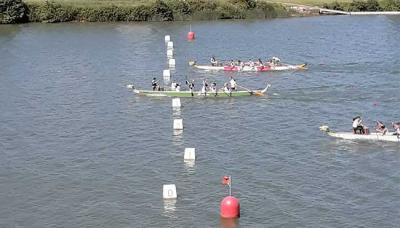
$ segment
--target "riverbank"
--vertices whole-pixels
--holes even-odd
[[[0,0],[0,24],[7,24],[33,22],[42,22],[49,23],[68,22],[72,21],[79,22],[105,22],[128,21],[174,21],[197,20],[242,19],[259,19],[298,16],[307,16],[320,15],[319,7],[333,10],[362,12],[369,11],[400,11],[400,0],[381,0],[383,1],[369,0],[365,1],[359,0],[344,0],[339,2],[331,0],[290,0],[283,2],[276,0],[271,1],[263,0],[152,0],[148,1],[144,0],[120,0],[116,1],[106,0],[54,0],[50,1],[44,0]],[[305,7],[296,7],[299,4]]]
[[[141,0],[131,0],[111,1],[89,0],[85,1],[75,0],[65,0],[47,1],[29,0],[22,2],[19,0],[4,0],[9,6],[9,8],[18,12],[12,15],[0,16],[0,22],[5,23],[38,22],[46,22],[51,23],[75,21],[80,22],[135,21],[171,21],[194,20],[242,19],[260,19],[292,16],[295,12],[279,3],[274,3],[261,0],[213,0],[153,0],[149,1]],[[10,10],[3,10],[3,14],[10,14]]]

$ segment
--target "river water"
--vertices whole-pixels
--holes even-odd
[[[379,119],[390,125],[391,121],[400,120],[400,17],[372,16],[358,17],[344,16],[320,17],[243,21],[191,22],[198,39],[187,43],[186,36],[190,26],[187,22],[153,23],[82,23],[6,25],[0,27],[0,227],[320,227],[397,227],[400,223],[400,145],[395,143],[355,142],[330,138],[317,129],[325,123],[335,130],[350,131],[352,117],[361,114],[366,124],[373,128],[373,121]],[[198,85],[204,77],[221,84],[233,75],[243,87],[259,88],[272,83],[269,96],[232,99],[181,99],[183,106],[179,112],[171,109],[171,99],[138,97],[125,87],[131,83],[140,88],[149,88],[152,77],[162,78],[162,70],[168,66],[164,38],[168,33],[174,42],[177,65],[172,77],[179,82],[194,78]],[[211,55],[224,59],[265,58],[278,55],[283,62],[296,63],[306,62],[311,66],[308,71],[273,73],[216,73],[192,70],[186,62],[193,59],[207,64]],[[233,175],[233,194],[241,201],[241,218],[235,221],[221,220],[219,216],[219,203],[229,190],[220,183],[222,175]],[[175,201],[163,201],[162,184],[176,184],[179,198]],[[183,158],[184,147],[196,147],[196,163],[184,163]],[[181,135],[173,136],[172,120],[183,117],[184,131]]]

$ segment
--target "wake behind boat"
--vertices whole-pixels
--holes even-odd
[[[396,142],[400,143],[400,139],[399,135],[394,135],[394,133],[392,132],[388,132],[384,134],[380,133],[381,132],[376,132],[364,134],[355,134],[352,132],[334,132],[330,130],[328,126],[325,125],[320,127],[320,130],[327,133],[328,135],[333,137],[338,138],[349,140],[360,140],[379,141],[383,141]]]
[[[206,97],[215,98],[223,97],[221,98],[236,97],[259,96],[264,96],[270,86],[270,83],[263,89],[254,90],[246,89],[248,90],[243,90],[227,91],[223,89],[220,89],[214,92],[188,91],[179,91],[167,90],[163,91],[145,90],[136,89],[131,85],[126,86],[129,88],[132,88],[134,93],[140,95],[144,96],[157,97],[193,97],[202,98]]]

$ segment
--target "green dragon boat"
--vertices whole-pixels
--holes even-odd
[[[259,96],[264,96],[270,86],[270,84],[268,84],[264,89],[252,90],[247,89],[245,90],[240,90],[229,92],[227,92],[222,89],[220,89],[215,92],[211,92],[209,91],[205,93],[198,91],[190,92],[192,91],[163,91],[143,90],[135,89],[133,85],[129,85],[126,87],[133,89],[133,93],[144,96],[159,97],[194,97],[201,98],[205,97],[216,98],[223,97],[227,98],[232,97],[236,97]]]

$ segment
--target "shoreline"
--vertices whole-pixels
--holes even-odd
[[[284,4],[271,2],[264,0],[215,0],[211,1],[207,0],[156,0],[137,3],[137,1],[129,2],[124,5],[116,5],[112,1],[99,5],[94,4],[97,0],[89,0],[87,5],[72,4],[71,2],[39,1],[5,0],[8,5],[6,10],[0,8],[0,24],[11,24],[37,22],[48,23],[73,22],[114,22],[167,21],[199,21],[233,19],[259,19],[282,18],[313,16],[318,14],[311,15],[307,12],[303,13],[297,12]],[[11,13],[10,9],[16,11]]]
[[[72,4],[72,0],[60,1],[54,0],[50,1],[44,0],[4,0],[4,4],[0,9],[0,24],[7,24],[30,23],[34,22],[47,23],[76,22],[76,23],[95,22],[128,22],[195,21],[209,21],[231,19],[265,19],[280,18],[303,17],[327,15],[400,15],[400,6],[384,5],[381,6],[377,1],[373,0],[366,2],[355,0],[351,3],[347,2],[340,3],[334,2],[327,4],[325,2],[323,7],[280,2],[272,2],[265,0],[177,0],[152,0],[148,1],[134,0],[125,0],[125,4],[115,4],[111,1],[101,1],[102,5],[98,0],[87,0],[88,3]],[[389,6],[391,10],[387,10]]]

